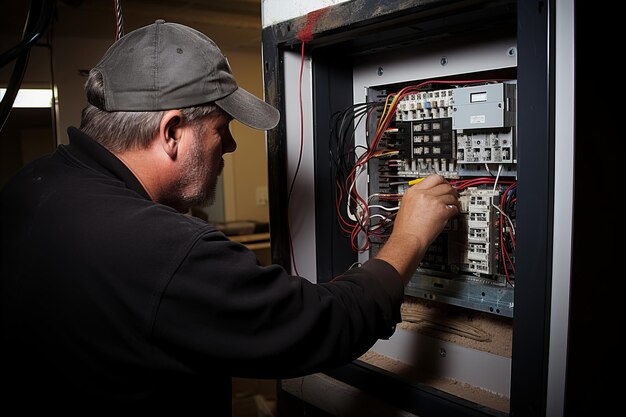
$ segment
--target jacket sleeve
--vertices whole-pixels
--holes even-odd
[[[314,284],[303,278],[289,275],[282,267],[275,265],[264,267],[257,264],[255,255],[244,246],[226,239],[220,232],[202,234],[181,262],[162,295],[155,314],[153,332],[156,360],[162,354],[168,358],[161,363],[177,363],[188,372],[226,372],[233,376],[267,378],[286,378],[324,370],[349,362],[364,353],[380,338],[387,338],[394,332],[396,323],[400,321],[400,307],[403,297],[402,281],[394,268],[382,260],[372,259],[359,268],[354,268],[326,283]]]

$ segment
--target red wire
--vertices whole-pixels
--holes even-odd
[[[343,233],[350,233],[353,225],[344,218],[341,211],[341,204],[343,201],[343,193],[342,188],[336,179],[337,189],[340,195],[336,199],[336,209],[339,222],[340,221],[339,225]]]
[[[457,84],[469,84],[497,82],[503,80],[491,79],[481,79],[477,80],[428,80],[413,86],[407,86],[396,93],[392,93],[387,96],[388,100],[391,99],[392,106],[385,112],[385,116],[382,122],[382,126],[378,127],[372,143],[368,145],[368,150],[359,157],[350,171],[346,178],[343,189],[345,191],[348,204],[353,200],[358,208],[362,203],[363,211],[362,216],[363,226],[358,219],[352,226],[351,237],[351,245],[354,250],[366,250],[369,246],[369,240],[371,236],[379,236],[375,233],[371,233],[368,229],[369,217],[368,204],[359,194],[356,188],[356,176],[357,170],[368,162],[373,156],[384,133],[389,127],[394,118],[393,116],[396,112],[397,106],[402,99],[408,95],[420,91],[420,88],[428,84],[444,84],[448,85]],[[495,178],[482,177],[468,180],[449,181],[460,190],[473,186],[491,184],[495,183]],[[352,224],[347,221],[341,216],[340,201],[337,207],[340,220],[342,224],[341,229],[345,231],[344,226],[348,227]],[[366,237],[363,247],[359,247],[358,242],[358,234],[362,231],[365,233]],[[374,106],[368,113],[365,121],[368,121],[375,108]],[[512,184],[514,181],[504,180],[499,181],[503,184]],[[340,185],[337,183],[341,198],[343,195]]]
[[[116,0],[113,0],[114,5],[115,23],[115,40],[116,42],[119,38],[119,25],[117,24],[118,20],[118,16],[119,14],[118,9],[118,5]]]
[[[515,187],[516,183],[515,182],[513,183],[507,187],[502,195],[500,205],[501,211],[504,206],[506,202],[506,197],[511,189]],[[516,242],[515,236],[513,233],[512,227],[509,227],[509,236],[511,239],[512,244],[513,248],[515,248]],[[514,203],[518,200],[515,198],[511,200],[511,203]],[[502,220],[503,215],[501,213],[501,222]]]
[[[462,190],[473,186],[482,185],[486,185],[495,183],[495,178],[485,177],[478,177],[474,178],[465,180],[450,180],[450,184],[454,186],[458,190]],[[508,184],[506,185],[514,184],[513,180],[500,179],[499,182],[501,184]]]
[[[123,13],[121,5],[120,0],[113,0],[114,5],[115,29],[115,36],[114,40],[117,41],[124,36],[124,30]]]
[[[500,222],[499,228],[499,232],[500,248],[502,264],[505,273],[507,284],[511,282],[509,277],[505,254],[506,249],[504,245],[504,242],[502,230],[502,225]],[[502,218],[502,216],[499,217]]]
[[[507,194],[512,188],[516,186],[516,182],[512,182],[505,190],[502,194],[500,201],[499,230],[501,251],[502,263],[506,278],[507,283],[512,286],[508,270],[507,260],[511,267],[511,269],[515,274],[515,266],[510,257],[505,245],[503,233],[505,223],[505,219],[503,211],[503,208],[505,204]],[[512,240],[513,246],[515,248],[515,241],[514,236],[511,229],[509,227],[509,234]]]

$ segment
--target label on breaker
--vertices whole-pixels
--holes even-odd
[[[473,124],[484,124],[486,120],[486,119],[485,115],[474,115],[470,117],[470,123]]]

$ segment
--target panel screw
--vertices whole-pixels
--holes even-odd
[[[509,47],[507,51],[507,55],[512,57],[515,56],[516,56],[516,52],[517,52],[515,47]]]
[[[442,56],[444,57],[441,57],[440,64],[443,66],[447,65],[448,61],[447,57],[446,56]]]
[[[384,75],[383,74],[383,69],[382,67],[378,67],[377,71],[377,75],[380,76]]]
[[[440,356],[442,357],[446,357],[447,353],[445,349],[444,348],[440,348]]]

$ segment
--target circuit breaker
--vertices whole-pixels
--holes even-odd
[[[396,85],[374,86],[367,88],[367,103],[371,103],[363,154],[355,157],[356,170],[367,170],[367,196],[359,195],[358,187],[348,179],[337,203],[341,205],[344,196],[354,226],[367,242],[354,246],[359,250],[367,249],[371,258],[385,241],[393,224],[393,218],[401,203],[402,197],[410,182],[434,174],[442,175],[457,189],[461,206],[461,214],[450,221],[444,230],[429,248],[406,290],[407,295],[504,316],[512,317],[514,309],[516,201],[516,81],[483,80],[456,82],[452,80],[420,80],[405,88]],[[356,176],[345,175],[356,182]]]

